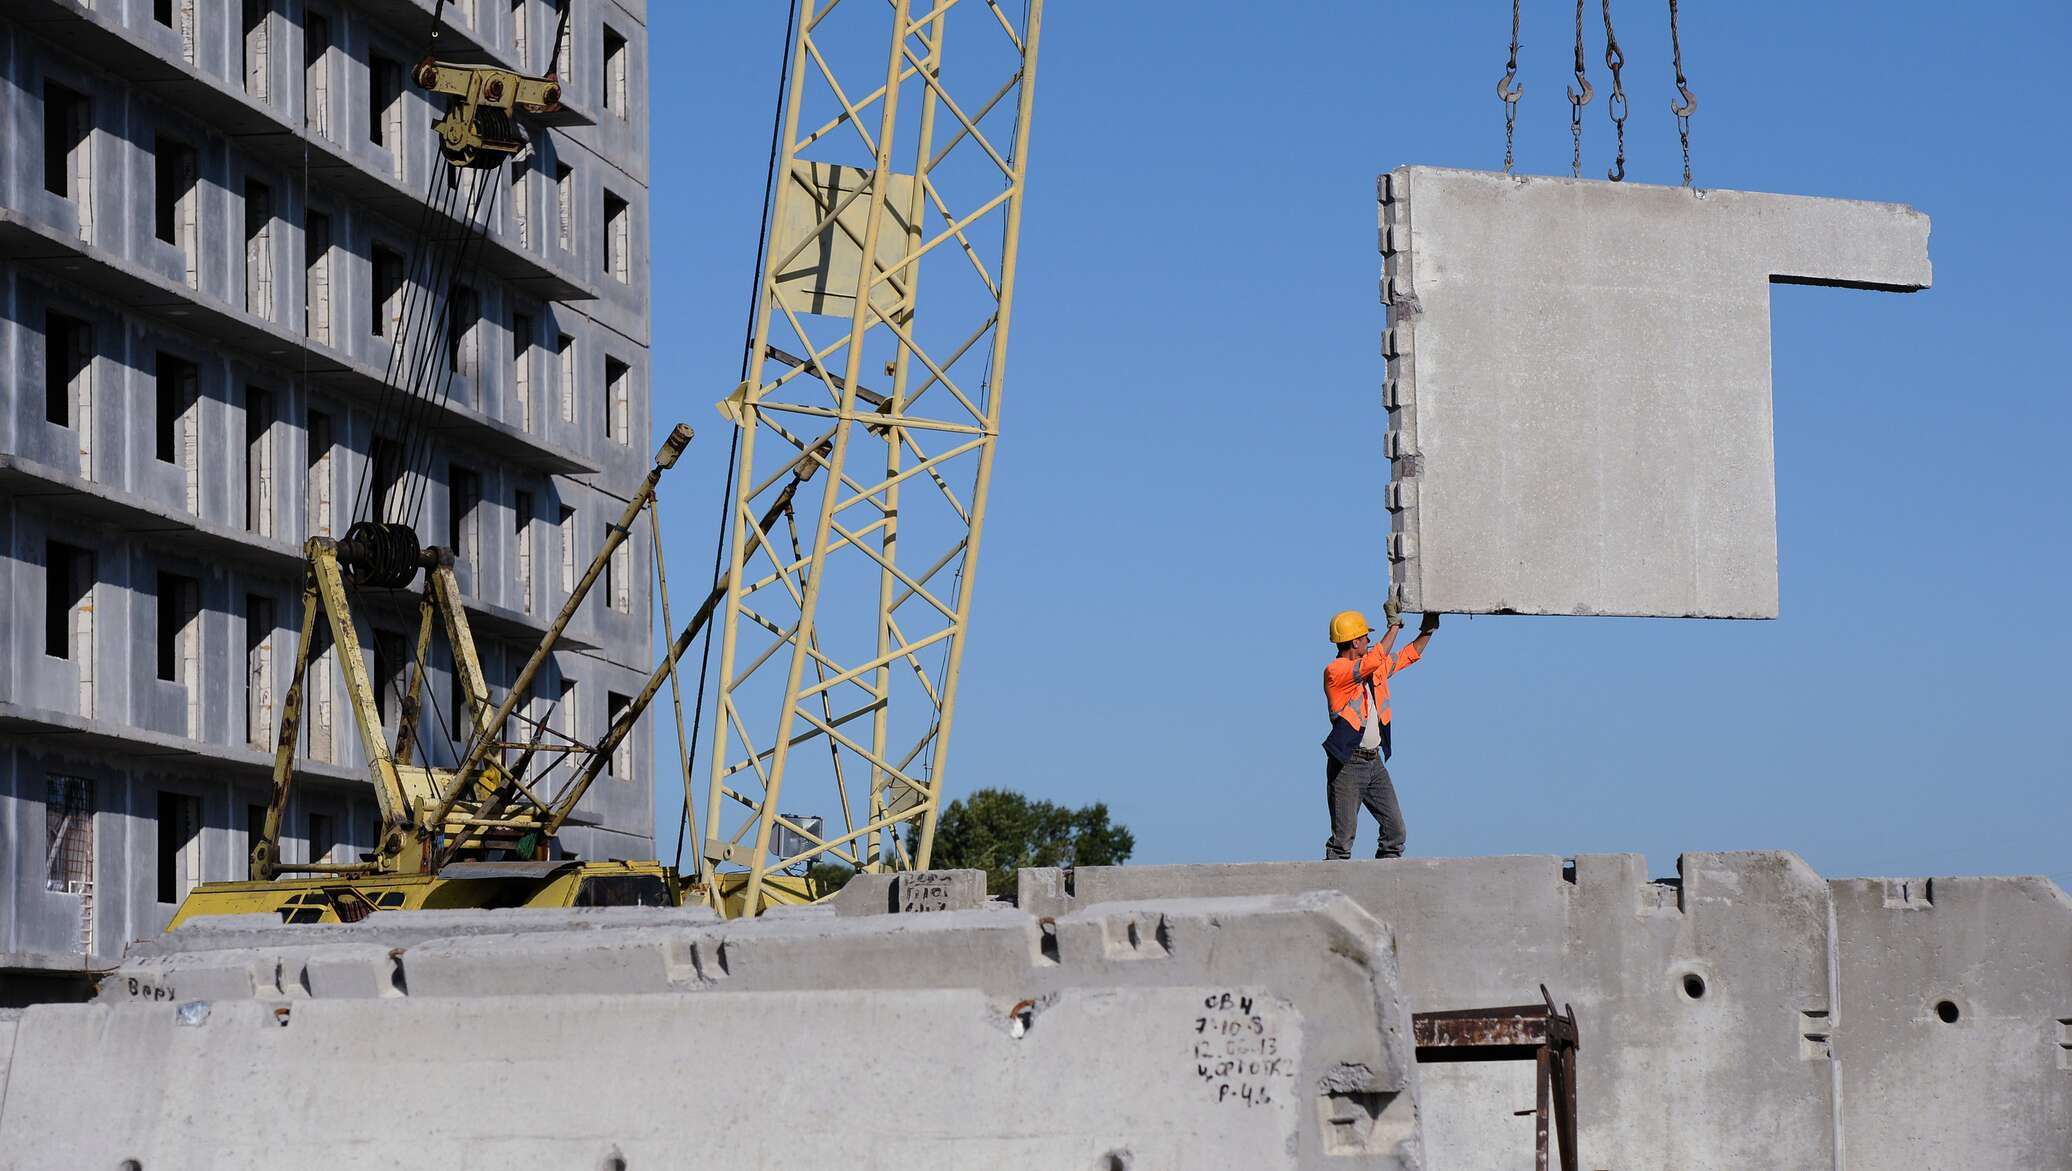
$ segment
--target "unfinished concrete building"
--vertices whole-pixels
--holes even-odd
[[[0,14],[0,827],[0,971],[24,998],[116,960],[127,941],[158,934],[193,883],[245,877],[249,841],[268,799],[272,740],[295,646],[305,537],[344,534],[360,494],[386,490],[393,422],[381,402],[428,184],[445,179],[429,126],[439,111],[403,78],[427,49],[432,0],[18,0]],[[573,3],[557,62],[568,108],[513,166],[479,174],[498,187],[484,244],[452,289],[453,319],[443,338],[452,392],[434,414],[419,537],[452,548],[492,686],[506,683],[552,617],[650,458],[644,5],[637,0],[456,0],[445,5],[440,54],[546,74],[563,6]],[[532,703],[533,714],[588,741],[635,691],[649,661],[648,547],[636,538],[578,617]],[[333,654],[312,677],[298,764],[304,774],[282,836],[288,861],[347,860],[372,845],[374,807]],[[654,812],[645,735],[623,750],[563,843],[587,856],[651,856]],[[359,617],[390,723],[416,614],[403,592]],[[428,668],[424,721],[432,763],[451,753],[453,690],[443,648]]]

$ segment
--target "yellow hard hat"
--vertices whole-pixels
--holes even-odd
[[[1371,633],[1371,628],[1361,612],[1353,609],[1336,613],[1330,621],[1330,641],[1339,644],[1350,642]]]

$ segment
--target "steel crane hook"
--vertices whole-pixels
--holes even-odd
[[[1496,91],[1500,99],[1505,102],[1515,104],[1521,96],[1523,91],[1523,84],[1515,82],[1516,69],[1515,62],[1499,80],[1496,86]]]
[[[1591,102],[1594,92],[1594,87],[1582,73],[1578,72],[1575,77],[1582,87],[1582,95],[1578,97],[1573,86],[1567,87],[1566,92],[1571,104],[1579,107],[1587,105]]]
[[[1679,77],[1676,87],[1681,98],[1681,102],[1672,102],[1672,112],[1679,117],[1689,117],[1696,109],[1697,101],[1685,82]]]

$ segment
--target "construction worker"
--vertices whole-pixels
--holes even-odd
[[[1330,619],[1330,637],[1339,652],[1324,670],[1324,688],[1332,729],[1325,740],[1327,795],[1331,832],[1325,846],[1325,860],[1347,859],[1356,834],[1358,806],[1364,805],[1379,824],[1378,858],[1401,857],[1406,839],[1404,822],[1385,762],[1390,753],[1389,677],[1418,660],[1440,622],[1437,613],[1424,614],[1418,636],[1402,651],[1392,651],[1402,625],[1394,602],[1385,605],[1387,628],[1379,645],[1371,643],[1371,630],[1361,611],[1342,611]]]

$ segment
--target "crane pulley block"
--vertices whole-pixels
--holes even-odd
[[[493,168],[525,148],[527,141],[516,122],[516,114],[550,114],[560,110],[561,84],[555,77],[531,77],[498,67],[447,63],[427,57],[416,66],[413,80],[426,91],[450,96],[446,114],[433,124],[443,156],[456,167]]]

